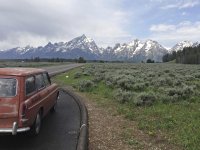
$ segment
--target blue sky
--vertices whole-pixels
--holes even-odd
[[[0,0],[0,49],[5,49],[20,46],[24,46],[28,45],[35,46],[44,45],[48,42],[58,42],[62,41],[65,42],[83,34],[94,39],[98,46],[106,47],[108,46],[112,46],[116,43],[126,43],[136,38],[144,41],[148,39],[156,40],[157,41],[164,46],[169,48],[173,46],[178,42],[185,40],[196,41],[200,41],[200,0],[55,0],[36,0],[32,1],[28,0],[19,0],[15,1],[11,0]]]

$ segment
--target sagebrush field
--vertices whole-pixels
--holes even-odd
[[[180,148],[189,149],[199,149],[200,137],[200,65],[163,64],[107,64],[90,64],[84,67],[73,70],[67,74],[58,76],[56,79],[59,83],[61,81],[74,87],[82,92],[86,92],[98,98],[100,103],[104,103],[104,106],[109,103],[113,103],[118,111],[119,114],[123,115],[128,119],[136,121],[138,124],[138,128],[142,130],[151,136],[161,135],[168,141],[173,144],[180,146]]]

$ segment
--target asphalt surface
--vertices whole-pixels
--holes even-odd
[[[57,111],[53,113],[50,112],[42,121],[42,125],[40,133],[38,136],[34,137],[29,136],[28,133],[22,133],[15,135],[17,136],[7,135],[0,135],[0,150],[75,150],[77,145],[78,138],[80,127],[80,110],[78,105],[74,99],[69,95],[62,91],[60,91],[60,97],[58,103]],[[53,74],[58,71],[66,71],[75,67],[79,66],[81,64],[72,64],[68,65],[51,67],[46,67],[45,69],[50,73],[48,74]]]
[[[64,65],[54,66],[48,67],[44,67],[42,68],[46,70],[50,73],[49,74],[53,75],[59,73],[60,72],[64,72],[76,67],[84,65],[82,64],[67,64],[69,65]]]
[[[57,111],[53,113],[50,112],[43,120],[40,134],[36,137],[32,137],[30,136],[26,133],[17,134],[16,136],[8,135],[1,135],[0,138],[0,150],[75,150],[76,148],[78,137],[80,126],[80,111],[78,106],[76,102],[70,96],[65,93],[61,91],[60,93],[60,97],[58,103]]]

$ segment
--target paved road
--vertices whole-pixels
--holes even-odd
[[[53,75],[57,73],[66,71],[79,66],[82,66],[84,64],[69,64],[67,65],[54,66],[48,67],[43,67],[43,69],[48,70],[46,71],[50,72],[48,73]]]
[[[27,136],[27,133],[22,133],[15,136],[8,135],[4,136],[0,136],[0,150],[75,150],[78,138],[79,131],[80,125],[80,112],[79,107],[72,97],[62,91],[60,93],[60,98],[58,102],[58,108],[56,112],[54,113],[49,113],[44,119],[42,123],[42,126],[40,134],[36,137],[33,137]],[[60,67],[56,66],[56,70],[55,67],[50,67],[46,68],[49,72],[50,74],[58,70],[58,68],[62,69],[66,69],[72,67],[77,67],[76,63],[75,65],[65,66]]]

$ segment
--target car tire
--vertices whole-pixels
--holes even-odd
[[[35,136],[39,134],[41,128],[42,118],[41,112],[38,112],[36,116],[36,118],[34,122],[34,123],[31,128],[30,133],[32,136]]]
[[[59,95],[58,93],[55,104],[53,106],[50,111],[53,113],[54,112],[56,112],[57,108],[57,104],[58,106],[57,102],[58,104]]]

